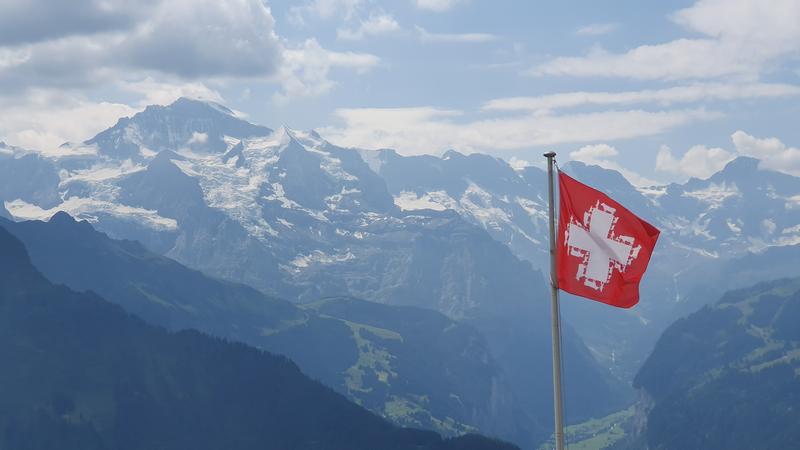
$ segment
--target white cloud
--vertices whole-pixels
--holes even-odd
[[[505,150],[513,150],[557,144],[621,140],[658,134],[686,123],[719,118],[720,114],[700,109],[653,112],[638,110],[561,115],[528,115],[457,121],[465,114],[461,111],[446,110],[429,107],[413,108],[385,108],[339,109],[335,114],[344,122],[344,126],[323,128],[319,131],[332,141],[342,145],[365,148],[394,148],[405,154],[438,153],[445,149],[452,148],[467,152],[483,151],[493,153]]]
[[[596,36],[610,33],[617,29],[618,25],[615,23],[598,23],[596,24],[590,24],[582,27],[576,30],[576,34],[582,36]]]
[[[220,101],[222,96],[208,85],[224,86],[234,80],[271,82],[283,89],[275,96],[283,101],[293,97],[325,94],[335,85],[328,74],[337,67],[363,73],[380,62],[376,56],[362,53],[329,51],[312,38],[296,46],[276,36],[271,9],[261,0],[145,0],[147,14],[127,14],[126,24],[110,29],[86,25],[82,35],[72,28],[66,29],[55,38],[32,38],[16,47],[0,46],[0,96],[23,96],[30,89],[76,92],[109,88],[120,88],[143,96],[142,101],[163,104],[182,96]],[[323,15],[357,6],[360,2],[353,0],[319,0],[306,5]],[[356,32],[367,35],[383,32],[397,25],[388,15],[376,15],[369,20]],[[114,9],[128,0],[104,0],[102,7]]]
[[[261,0],[166,0],[161,2],[151,16],[124,39],[119,46],[112,49],[114,60],[119,59],[138,68],[142,68],[189,77],[208,76],[267,76],[276,72],[280,61],[281,48],[274,27],[275,23],[269,8]]]
[[[148,9],[148,15],[136,15],[134,23],[125,28],[99,31],[90,28],[83,33],[71,32],[64,36],[3,48],[0,57],[0,90],[19,91],[26,88],[47,86],[60,87],[95,86],[121,79],[128,80],[155,73],[191,79],[206,77],[269,77],[277,72],[283,49],[274,31],[274,22],[269,8],[258,0],[161,0]],[[113,9],[126,2],[122,0],[108,0],[105,7]],[[54,8],[49,14],[59,11]]]
[[[615,148],[607,144],[595,144],[584,146],[577,150],[570,153],[569,156],[571,160],[579,161],[589,165],[594,165],[620,172],[628,181],[637,186],[652,186],[658,183],[622,166],[614,160],[619,154]]]
[[[380,35],[390,33],[400,29],[399,23],[389,14],[381,13],[372,15],[366,20],[361,22],[357,28],[353,29],[345,28],[341,28],[337,30],[337,36],[339,39],[352,40],[360,40],[366,37]]]
[[[127,82],[123,81],[118,84],[122,90],[136,93],[142,96],[139,105],[143,107],[150,104],[167,105],[182,97],[211,101],[219,103],[225,103],[225,100],[219,92],[208,87],[203,82],[181,82],[177,80],[172,82],[164,81],[157,81],[152,77],[147,77],[141,80]]]
[[[151,7],[157,2],[152,0],[130,1],[89,0],[71,2],[45,0],[28,0],[24,1],[8,1],[0,2],[0,45],[30,43],[76,35],[84,35],[129,29],[134,26],[145,16],[152,13]]]
[[[113,125],[119,117],[132,115],[139,110],[124,104],[105,102],[93,102],[84,98],[45,91],[33,91],[24,99],[16,99],[10,102],[0,102],[0,134],[7,143],[28,149],[49,153],[58,152],[61,144],[67,141],[80,142]]]
[[[588,163],[602,159],[611,158],[618,156],[618,151],[613,147],[607,144],[598,144],[594,145],[589,145],[581,147],[579,150],[571,152],[569,155],[571,159]]]
[[[521,170],[527,167],[535,166],[534,164],[526,160],[515,157],[517,156],[513,156],[506,162],[515,170]]]
[[[797,54],[800,49],[800,2],[793,0],[699,0],[693,5],[674,14],[671,19],[691,32],[703,35],[697,38],[683,38],[655,45],[642,45],[624,53],[609,53],[601,49],[594,50],[586,56],[574,57],[558,57],[533,68],[529,73],[535,75],[599,76],[654,80],[700,79],[732,76],[754,79],[770,64],[784,57]]]
[[[731,138],[738,153],[742,155],[754,157],[761,160],[760,167],[766,169],[778,171],[796,176],[800,176],[800,149],[788,146],[775,137],[771,138],[759,139],[740,130],[733,133]]]
[[[668,147],[664,146],[659,150],[656,159],[656,170],[662,172],[676,175],[681,180],[691,177],[706,178],[723,168],[729,162],[739,156],[750,156],[760,160],[759,168],[777,171],[800,177],[800,149],[788,146],[776,138],[759,139],[740,130],[733,133],[731,137],[735,150],[731,151],[720,148],[711,148],[701,145],[694,146],[680,157],[676,157]]]
[[[571,92],[532,97],[515,97],[495,99],[488,102],[482,108],[486,110],[503,111],[527,111],[550,110],[582,106],[626,105],[652,103],[668,106],[677,103],[689,103],[705,101],[726,101],[755,98],[777,98],[800,95],[800,86],[776,83],[703,83],[652,90],[609,92]]]
[[[413,1],[417,8],[430,11],[441,12],[450,10],[458,4],[463,2],[465,0],[413,0]]]
[[[658,171],[676,175],[682,180],[690,177],[703,178],[707,178],[723,168],[729,162],[734,159],[736,155],[721,148],[711,148],[701,145],[697,145],[690,148],[681,158],[676,158],[669,147],[663,146],[660,148],[656,158],[656,170]]]
[[[331,90],[335,84],[329,77],[331,69],[338,68],[344,68],[354,70],[358,73],[363,73],[378,65],[381,60],[376,56],[371,54],[348,52],[336,52],[325,49],[314,39],[307,39],[302,46],[285,50],[284,55],[285,63],[279,76],[282,86],[282,92],[276,94],[274,98],[279,102],[285,102],[292,98],[312,96],[323,94]]]
[[[495,41],[499,39],[497,35],[486,33],[432,33],[418,26],[416,28],[419,34],[420,40],[423,42],[438,42],[461,43],[479,43]]]

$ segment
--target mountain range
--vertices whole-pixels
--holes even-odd
[[[475,435],[445,440],[433,432],[398,428],[305,376],[290,360],[238,344],[211,338],[194,331],[173,333],[148,325],[92,293],[79,293],[46,280],[31,264],[23,244],[3,229],[0,236],[0,352],[7,370],[2,370],[0,404],[0,447],[19,449],[150,449],[155,448],[230,449],[274,449],[299,448],[339,449],[498,449],[514,447]]]
[[[546,438],[550,431],[549,304],[543,273],[547,269],[546,176],[537,166],[515,169],[498,157],[449,151],[440,156],[402,156],[391,150],[373,151],[338,147],[314,132],[252,125],[216,103],[182,99],[168,106],[152,106],[81,143],[65,143],[58,152],[45,154],[4,145],[0,147],[0,198],[13,220],[46,220],[63,210],[114,238],[142,242],[137,254],[149,262],[161,255],[209,275],[238,293],[241,311],[251,311],[265,298],[265,309],[255,325],[216,300],[187,294],[168,308],[155,305],[175,294],[164,290],[151,299],[131,288],[115,302],[166,327],[191,327],[291,355],[305,371],[394,421],[455,433],[475,426],[527,446]],[[620,311],[563,295],[564,347],[568,410],[573,421],[604,415],[629,403],[633,394],[627,385],[650,352],[661,332],[677,318],[709,302],[702,273],[716,274],[719,283],[732,283],[718,269],[800,244],[800,179],[760,168],[757,160],[739,157],[710,178],[645,188],[632,186],[619,172],[572,161],[562,169],[610,195],[664,231],[642,287],[642,300],[635,310]],[[425,315],[434,330],[460,326],[458,349],[476,350],[454,364],[474,364],[486,373],[469,388],[474,414],[432,397],[396,407],[436,384],[404,392],[393,386],[379,395],[372,385],[352,389],[345,372],[354,366],[352,355],[369,355],[359,367],[380,381],[380,352],[408,354],[406,349],[391,348],[389,334],[418,333],[389,318],[407,313]],[[338,333],[358,343],[336,344],[344,355],[313,366],[338,351],[305,356],[301,352],[338,340],[313,340]],[[517,422],[501,426],[485,421],[487,411],[511,411]],[[775,277],[771,271],[751,272],[753,281]],[[337,331],[304,330],[313,321]],[[264,337],[254,332],[258,327],[282,330]],[[187,314],[187,309],[203,306],[206,316]],[[87,281],[75,289],[101,289]],[[779,267],[788,257],[765,261]],[[492,395],[474,393],[496,385]],[[357,342],[367,335],[371,348]],[[483,365],[476,363],[483,351],[487,357]]]

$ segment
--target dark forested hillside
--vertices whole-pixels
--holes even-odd
[[[150,252],[137,242],[114,240],[95,230],[87,222],[77,222],[65,213],[59,213],[48,222],[13,222],[0,220],[0,224],[25,243],[35,266],[49,279],[79,291],[92,291],[151,323],[173,330],[196,329],[215,336],[237,341],[289,357],[298,364],[303,372],[342,393],[363,406],[401,425],[432,429],[449,436],[478,430],[491,435],[513,436],[519,425],[512,418],[514,400],[487,348],[486,340],[472,327],[457,323],[434,311],[417,308],[382,305],[347,299],[347,310],[332,310],[346,300],[331,300],[305,309],[267,295],[246,286],[216,279],[185,267],[170,259]]]
[[[646,429],[639,443],[630,448],[642,448],[646,444],[651,450],[726,449],[772,449],[795,448],[800,440],[800,318],[800,278],[757,284],[751,288],[727,293],[716,305],[706,307],[669,327],[658,342],[654,351],[634,380],[636,385],[644,389],[651,400]]]
[[[193,331],[174,334],[145,324],[95,295],[78,293],[50,283],[31,265],[23,244],[0,228],[0,354],[5,368],[0,373],[0,448],[7,449],[240,449],[475,449],[511,447],[475,436],[446,441],[431,432],[397,428],[303,375],[291,361],[241,345],[210,338]]]

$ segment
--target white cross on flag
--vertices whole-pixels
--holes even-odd
[[[643,220],[606,195],[577,181],[559,171],[559,184],[560,206],[557,248],[557,271],[558,287],[567,292],[618,307],[629,308],[635,305],[639,298],[639,283],[644,274],[660,231]]]

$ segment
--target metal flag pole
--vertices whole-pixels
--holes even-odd
[[[563,411],[561,381],[561,342],[560,317],[558,295],[559,291],[558,287],[556,251],[556,243],[554,193],[554,164],[555,152],[549,152],[542,155],[547,158],[548,170],[549,228],[551,270],[550,276],[551,294],[551,318],[553,378],[554,413],[556,450],[564,450]]]

